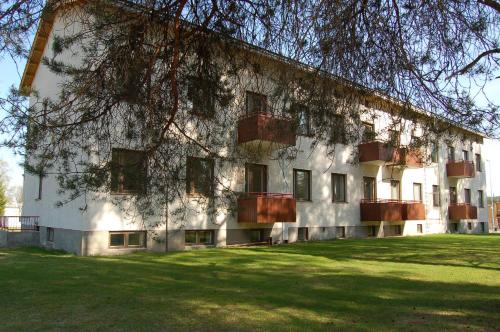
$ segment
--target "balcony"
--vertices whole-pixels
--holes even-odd
[[[403,147],[396,150],[395,157],[395,164],[399,166],[410,168],[423,168],[423,162],[422,153],[420,149],[411,148],[407,147]]]
[[[268,113],[254,113],[241,118],[238,122],[238,144],[243,144],[247,146],[263,145],[268,147],[273,146],[278,148],[280,147],[295,146],[296,142],[296,136],[294,129],[293,120],[286,118],[278,117]]]
[[[368,164],[373,165],[382,165],[388,162],[394,161],[396,155],[395,153],[396,149],[389,144],[377,141],[363,143],[358,145],[359,153],[359,159],[360,163]]]
[[[402,208],[402,202],[397,200],[367,200],[363,199],[360,204],[361,217],[361,221],[403,221]]]
[[[459,178],[470,178],[475,176],[475,170],[474,165],[472,161],[449,161],[446,166],[447,175],[448,177]]]
[[[390,221],[417,220],[425,220],[425,207],[423,203],[419,201],[386,200],[382,199],[378,200],[362,200],[360,205],[361,213],[361,221]]]
[[[477,207],[473,206],[468,203],[459,203],[455,204],[450,204],[448,210],[449,216],[449,220],[473,219],[477,219]]]
[[[402,210],[402,216],[403,220],[425,220],[425,207],[423,203],[419,201],[403,201]]]
[[[296,201],[291,194],[267,193],[246,193],[239,198],[238,199],[238,222],[245,223],[259,223],[292,222],[296,222]]]

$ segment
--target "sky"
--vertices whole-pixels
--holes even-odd
[[[486,139],[482,155],[484,156],[487,176],[487,190],[488,196],[495,195],[500,195],[500,141]],[[20,81],[24,67],[24,63],[20,63],[18,68],[14,62],[9,59],[0,59],[0,96],[4,97],[8,94],[9,88],[13,85],[17,87]],[[20,165],[23,161],[22,156],[16,155],[9,149],[0,146],[0,160],[7,161],[9,168],[9,172],[8,177],[11,179],[10,186],[21,186],[23,181],[23,170]],[[485,92],[490,100],[492,100],[496,105],[500,105],[500,79],[498,79],[486,87]],[[0,110],[0,120],[5,114]],[[0,142],[5,138],[0,135]],[[476,98],[483,98],[480,95]],[[481,99],[477,102],[483,102]]]

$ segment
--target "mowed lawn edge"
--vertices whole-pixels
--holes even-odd
[[[161,330],[274,330],[371,330],[450,330],[495,331],[500,325],[500,235],[432,235],[428,236],[377,239],[318,241],[268,247],[196,250],[163,254],[141,253],[131,255],[107,257],[81,257],[34,248],[0,249],[0,330],[12,331],[79,330],[97,331],[132,330],[142,331]]]

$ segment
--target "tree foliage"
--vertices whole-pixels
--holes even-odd
[[[59,9],[63,21],[81,23],[82,30],[56,36],[50,46],[52,55],[43,59],[43,64],[59,76],[60,96],[51,99],[33,90],[31,106],[26,107],[25,99],[16,88],[1,104],[7,115],[0,121],[0,132],[10,135],[6,145],[27,153],[26,168],[29,172],[56,176],[67,201],[92,192],[109,192],[112,188],[112,147],[143,151],[147,163],[146,190],[134,198],[145,214],[185,196],[185,165],[187,156],[202,156],[214,159],[216,191],[211,199],[203,199],[206,209],[217,211],[221,205],[230,207],[235,195],[231,181],[237,168],[258,158],[259,153],[242,152],[234,143],[237,121],[244,111],[246,90],[267,95],[267,110],[277,115],[298,118],[299,105],[306,105],[311,119],[312,146],[323,142],[332,156],[338,143],[352,144],[360,139],[361,117],[365,105],[388,109],[392,113],[395,128],[402,128],[404,121],[423,123],[421,139],[413,144],[425,145],[439,136],[455,134],[450,130],[452,122],[491,135],[498,133],[500,111],[497,104],[478,105],[473,96],[483,93],[484,85],[499,77],[499,51],[500,4],[496,1],[314,1],[188,0],[86,1],[67,7],[68,1],[33,1],[11,0],[0,6],[0,51],[3,56],[27,56],[26,37],[34,32],[36,24]],[[293,161],[298,151],[293,147],[267,155],[284,165]],[[175,211],[184,215],[189,208],[187,203]],[[426,117],[421,110],[436,117]]]

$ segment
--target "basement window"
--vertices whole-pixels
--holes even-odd
[[[47,227],[46,232],[46,238],[47,242],[54,242],[54,229],[51,227]]]
[[[185,233],[185,245],[189,246],[192,245],[213,245],[214,243],[214,231],[212,230],[186,230]]]
[[[338,226],[340,227],[336,227],[336,232],[337,238],[345,238],[346,234],[345,236],[345,226]]]
[[[130,231],[128,232],[109,232],[109,248],[146,248],[146,232],[142,231]]]

